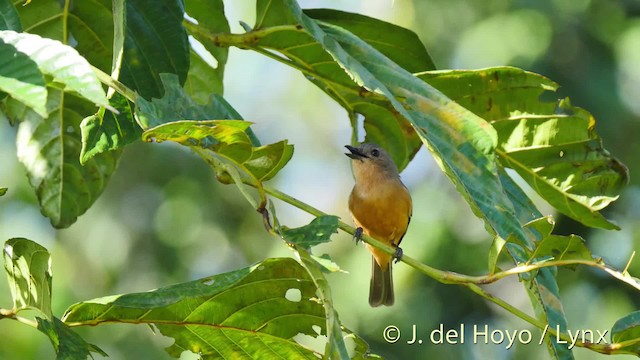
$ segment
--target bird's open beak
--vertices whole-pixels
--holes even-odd
[[[345,153],[345,155],[355,160],[361,160],[364,158],[368,158],[368,156],[362,152],[357,148],[349,145],[344,146],[352,153]]]

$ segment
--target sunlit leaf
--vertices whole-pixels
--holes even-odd
[[[14,308],[19,310],[24,309],[37,309],[50,319],[52,318],[51,304],[51,296],[52,276],[50,259],[50,255],[46,248],[30,240],[23,238],[13,238],[6,241],[4,245],[3,254],[5,269],[7,273],[9,285],[14,303]]]
[[[295,342],[292,338],[298,334],[306,334],[314,337],[325,333],[325,318],[323,306],[315,300],[317,289],[306,270],[292,258],[269,259],[250,267],[186,283],[171,286],[147,292],[113,296],[84,302],[73,305],[66,311],[63,322],[74,325],[95,325],[107,322],[140,323],[153,324],[165,335],[175,339],[175,343],[166,349],[171,356],[179,357],[183,351],[189,350],[207,359],[230,358],[297,358],[316,359],[317,354]]]
[[[23,53],[36,63],[41,72],[52,76],[55,81],[63,84],[66,91],[71,91],[84,98],[98,105],[108,107],[109,105],[101,85],[86,59],[79,55],[76,50],[57,41],[30,34],[5,30],[0,32],[0,38],[4,43],[13,45],[17,51]]]
[[[42,117],[26,107],[9,103],[7,115],[12,119],[19,119],[17,139],[17,150],[18,158],[26,168],[29,180],[36,193],[43,214],[51,220],[52,225],[58,228],[68,227],[93,204],[102,192],[115,168],[119,156],[118,152],[102,153],[81,165],[79,161],[81,146],[80,123],[84,114],[89,114],[95,111],[92,104],[49,87],[48,92],[47,108],[48,116]]]
[[[38,329],[48,336],[52,344],[57,355],[55,359],[60,360],[83,359],[92,358],[91,353],[93,352],[101,355],[107,357],[106,353],[95,345],[87,343],[84,339],[57,318],[54,317],[51,321],[37,317]]]
[[[422,74],[418,76],[483,118],[490,120],[498,132],[498,155],[503,164],[517,171],[541,196],[562,213],[589,226],[613,229],[619,228],[607,220],[598,212],[617,198],[622,188],[628,182],[628,172],[625,166],[603,149],[602,141],[595,131],[595,120],[586,110],[571,105],[567,98],[556,103],[539,100],[544,91],[555,91],[559,85],[542,76],[511,67],[499,67],[473,71],[441,71]]]
[[[612,342],[618,343],[631,340],[640,340],[640,311],[635,311],[616,321],[611,331],[611,338]],[[628,351],[628,353],[640,356],[640,341],[636,341],[635,343],[621,349],[624,351]]]
[[[284,167],[293,154],[293,146],[288,144],[286,140],[263,146],[254,146],[255,141],[249,128],[250,123],[239,119],[237,112],[220,96],[212,95],[207,104],[199,104],[189,97],[179,85],[174,75],[162,74],[166,94],[162,98],[149,101],[139,98],[136,113],[141,124],[148,128],[143,135],[143,140],[174,141],[186,146],[195,146],[210,150],[239,167],[240,171],[259,181],[266,181],[276,175],[278,171]]]
[[[26,105],[42,116],[46,116],[46,104],[47,92],[45,80],[37,65],[30,57],[16,49],[15,46],[5,43],[0,37],[0,91],[4,91],[10,96]]]

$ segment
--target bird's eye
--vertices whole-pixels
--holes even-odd
[[[374,149],[371,151],[371,155],[375,157],[378,157],[379,155],[379,151],[378,149]]]

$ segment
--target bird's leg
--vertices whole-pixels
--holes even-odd
[[[357,227],[353,235],[353,239],[354,239],[357,246],[358,242],[362,241],[363,228],[361,227]]]
[[[396,263],[400,261],[403,255],[403,249],[398,246],[394,245],[395,247],[395,251],[392,257],[393,260],[394,258],[394,263]]]

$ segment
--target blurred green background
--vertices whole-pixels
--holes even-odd
[[[8,194],[0,199],[0,239],[26,237],[41,243],[53,253],[53,312],[59,316],[73,302],[119,293],[143,291],[239,268],[272,256],[291,256],[281,241],[265,233],[260,217],[233,187],[217,183],[208,168],[197,156],[175,145],[138,143],[128,147],[101,199],[69,229],[55,232],[39,212],[33,192],[15,155],[15,130],[3,121],[0,126],[0,186],[10,187]],[[303,8],[325,7],[361,13],[413,29],[422,39],[439,69],[513,65],[548,76],[563,87],[548,99],[570,96],[573,104],[588,109],[595,117],[606,148],[629,167],[632,183],[605,213],[623,228],[616,232],[588,229],[556,213],[558,234],[578,233],[586,238],[592,251],[613,266],[623,269],[634,249],[640,249],[640,190],[636,175],[640,165],[640,66],[640,3],[636,0],[542,0],[536,1],[472,0],[355,0],[347,1],[299,1]],[[328,253],[348,274],[329,275],[341,321],[368,341],[374,352],[390,359],[547,359],[545,347],[537,344],[540,331],[460,287],[442,285],[402,264],[395,267],[396,306],[372,309],[367,304],[370,258],[363,246],[355,247],[348,235],[340,234],[329,244],[315,249],[317,253]],[[255,122],[253,129],[264,144],[286,138],[295,145],[294,158],[270,185],[349,222],[347,198],[353,182],[348,159],[342,154],[351,134],[346,113],[296,71],[252,52],[232,48],[225,78],[225,97],[247,120]],[[424,148],[402,175],[414,198],[414,216],[403,246],[406,253],[438,268],[479,275],[487,271],[486,258],[491,239]],[[618,318],[640,308],[640,295],[601,272],[580,268],[575,271],[561,269],[557,277],[570,329],[608,330]],[[97,344],[115,359],[169,359],[163,349],[173,341],[151,332],[146,325],[113,325],[77,329],[89,342]],[[469,332],[464,345],[432,345],[427,335],[442,323],[445,329],[488,325],[490,329],[531,330],[534,343],[506,350],[506,345],[474,344]],[[7,320],[0,321],[0,359],[47,359],[55,356],[46,337],[30,327]],[[526,293],[515,277],[487,287],[493,293],[532,314]],[[255,16],[254,1],[224,1],[233,32],[242,32],[238,20],[253,23]],[[278,216],[290,228],[310,222],[311,216],[276,201]],[[383,341],[382,330],[392,324],[401,330],[401,340],[393,345]],[[12,307],[5,276],[0,276],[0,307]],[[599,359],[605,356],[576,348],[576,359]],[[407,345],[414,323],[424,344]],[[528,190],[544,215],[555,212]],[[640,275],[640,259],[630,267],[631,274]]]

